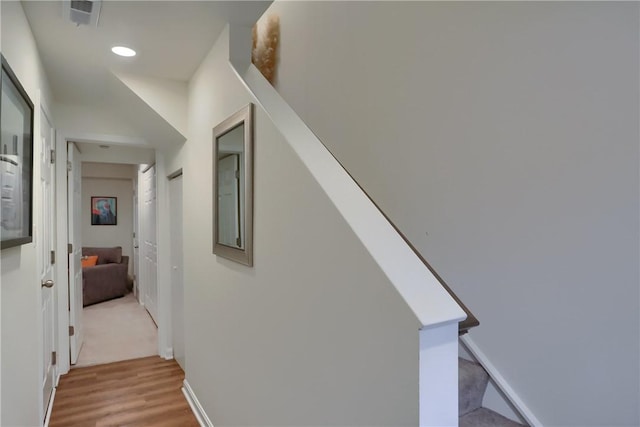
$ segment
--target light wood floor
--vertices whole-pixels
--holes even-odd
[[[50,427],[91,426],[163,426],[198,427],[198,423],[181,391],[184,372],[174,360],[164,360],[157,356],[88,367],[73,369],[66,375],[61,377],[56,393],[50,423]]]

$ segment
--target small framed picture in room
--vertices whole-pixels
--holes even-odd
[[[115,197],[91,196],[91,225],[117,225],[117,198]]]

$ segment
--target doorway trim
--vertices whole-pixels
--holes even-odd
[[[170,259],[169,254],[168,215],[166,211],[168,204],[168,189],[166,175],[164,171],[164,157],[156,148],[155,153],[157,166],[159,164],[157,186],[158,246],[158,354],[165,359],[171,359],[173,355],[171,344],[170,293],[170,281],[168,277]],[[68,270],[61,267],[67,256],[68,233],[67,212],[68,195],[65,191],[57,193],[56,202],[56,233],[58,237],[56,247],[59,263],[56,273],[56,283],[60,284],[58,291],[57,312],[58,310],[57,346],[59,350],[57,379],[61,375],[68,373],[70,369],[69,305]],[[55,145],[56,155],[55,163],[56,167],[56,188],[66,188],[67,182],[67,143],[77,141],[87,141],[87,135],[69,131],[57,129]],[[140,146],[140,139],[118,136],[100,135],[101,141],[95,135],[90,142],[95,143],[101,142],[108,144],[114,141],[121,143],[127,143],[133,146]]]
[[[65,189],[56,193],[56,233],[57,237],[56,250],[58,265],[56,270],[57,296],[58,327],[57,334],[57,345],[59,356],[57,361],[58,377],[68,372],[70,368],[69,310],[68,250],[67,243],[68,238],[67,209],[68,198],[67,193],[67,139],[59,129],[56,133],[55,149],[56,153],[55,163],[56,171],[56,189]]]
[[[156,210],[157,243],[158,247],[157,258],[158,265],[157,280],[158,330],[158,354],[165,359],[173,359],[171,305],[171,288],[170,227],[169,204],[169,192],[168,181],[165,164],[165,155],[156,148],[155,153],[156,179],[156,195],[157,199]]]
[[[173,357],[180,366],[186,371],[186,363],[184,339],[184,287],[183,222],[184,218],[183,207],[183,172],[181,167],[167,176],[170,227],[169,232],[172,244],[169,251],[170,279],[171,279],[170,288],[171,295],[170,304],[171,340],[173,352]],[[179,195],[179,203],[173,198]],[[175,256],[179,254],[179,259]]]

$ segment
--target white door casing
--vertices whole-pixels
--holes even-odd
[[[57,225],[56,230],[56,286],[54,286],[57,300],[56,319],[56,344],[58,351],[56,369],[58,375],[62,375],[68,372],[70,368],[70,358],[69,315],[68,256],[67,251],[68,237],[67,166],[67,140],[62,131],[56,130],[56,154],[55,158],[56,188],[55,204]]]
[[[186,372],[185,361],[184,332],[184,290],[183,267],[183,199],[182,195],[183,189],[183,179],[181,174],[169,181],[170,230],[171,252],[171,294],[172,346],[175,360]]]
[[[156,220],[156,207],[157,203],[156,194],[156,170],[155,166],[151,166],[148,170],[143,173],[143,185],[142,187],[143,207],[142,217],[138,219],[141,221],[143,233],[142,242],[144,278],[144,305],[154,321],[158,325],[157,282],[157,243]]]
[[[41,201],[38,217],[38,227],[37,244],[40,286],[41,290],[42,354],[42,363],[40,369],[40,378],[42,390],[42,419],[46,416],[48,406],[50,402],[56,378],[55,360],[53,355],[56,348],[56,294],[54,284],[55,271],[53,256],[56,246],[55,232],[56,226],[55,201],[55,169],[52,163],[52,151],[55,144],[55,137],[54,130],[45,112],[41,110],[40,133],[40,178],[39,182]]]
[[[76,364],[83,342],[83,324],[82,320],[83,308],[81,255],[82,251],[81,228],[81,169],[80,154],[74,143],[68,143],[68,241],[71,246],[71,250],[69,254],[69,300],[70,304],[69,311],[69,325],[74,331],[70,338],[70,350],[71,364]]]
[[[133,254],[132,258],[133,266],[134,288],[133,287],[134,294],[139,300],[141,299],[139,295],[140,293],[139,284],[140,280],[139,265],[139,244],[140,240],[139,223],[139,215],[138,194],[139,188],[137,175],[133,182],[133,228],[134,232],[133,241]]]

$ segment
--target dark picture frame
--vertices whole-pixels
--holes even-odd
[[[31,243],[33,239],[33,171],[34,125],[34,105],[20,82],[2,54],[1,59],[1,71],[0,82],[1,86],[0,117],[0,188],[2,188],[2,197],[0,201],[0,249],[5,249]]]
[[[117,197],[105,196],[91,196],[91,225],[117,225]]]

